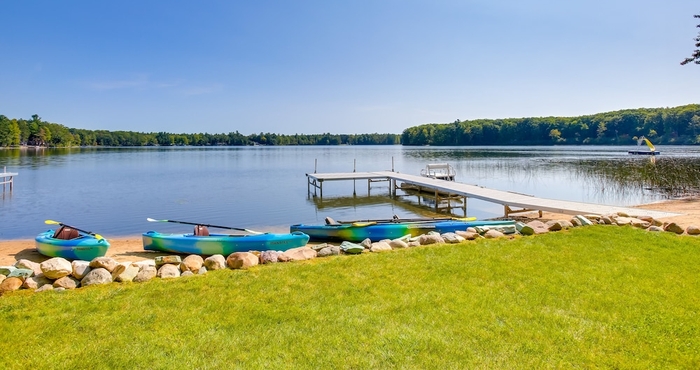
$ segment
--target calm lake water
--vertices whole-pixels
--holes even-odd
[[[338,220],[389,218],[395,214],[401,217],[436,216],[429,197],[410,195],[390,199],[388,182],[373,183],[369,192],[366,181],[325,182],[322,200],[307,192],[306,173],[392,170],[418,175],[427,163],[447,162],[456,169],[458,182],[549,198],[617,205],[633,205],[661,200],[667,197],[638,184],[612,183],[608,178],[577,170],[586,161],[630,161],[649,162],[649,156],[628,156],[627,151],[638,147],[563,146],[559,147],[444,147],[350,146],[294,147],[191,147],[20,149],[0,150],[0,170],[6,165],[8,172],[16,172],[14,191],[0,193],[0,239],[27,239],[51,227],[43,220],[52,219],[110,237],[138,235],[149,230],[168,232],[191,232],[192,226],[167,223],[148,223],[145,218],[178,220],[275,232],[287,232],[291,223],[322,223],[326,215]],[[502,217],[503,206],[469,199],[467,215],[482,218]],[[661,146],[659,159],[677,157],[700,161],[700,147]],[[462,209],[457,209],[453,215],[462,216]]]

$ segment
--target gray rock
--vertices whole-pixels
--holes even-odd
[[[419,238],[419,244],[422,245],[441,244],[445,243],[444,239],[439,235],[429,233],[425,235],[421,235]]]
[[[550,220],[552,221],[547,221],[545,224],[548,230],[551,231],[559,231],[563,229],[562,225],[559,221],[555,220]]]
[[[372,243],[371,247],[369,249],[370,252],[378,252],[391,251],[392,249],[390,245],[388,243],[384,242],[374,242],[376,243]]]
[[[343,241],[339,247],[340,250],[347,254],[359,254],[363,253],[364,250],[365,252],[365,247],[362,245],[346,241]]]
[[[647,231],[656,232],[660,232],[664,231],[662,227],[658,226],[649,226],[651,227],[647,228]]]
[[[179,265],[182,261],[181,257],[178,255],[170,255],[168,256],[158,256],[154,259],[156,268],[157,267],[159,267],[165,264],[175,264]]]
[[[47,278],[42,272],[38,275],[33,276],[25,279],[23,286],[26,289],[38,289],[47,284],[51,285],[53,282],[52,280]]]
[[[183,272],[181,272],[183,273],[179,276],[182,277],[194,276],[194,274],[192,271],[188,270],[187,270]]]
[[[614,219],[614,224],[621,226],[630,225],[632,222],[632,218],[626,217],[618,217]]]
[[[663,227],[665,231],[670,232],[672,232],[678,234],[683,234],[685,230],[679,225],[677,223],[673,222],[667,224]]]
[[[390,240],[389,244],[392,249],[398,249],[409,248],[408,244],[405,240],[401,239]]]
[[[53,291],[54,289],[54,288],[51,284],[47,284],[40,287],[35,290],[36,293],[48,291]]]
[[[700,235],[700,229],[699,227],[694,225],[691,225],[686,228],[686,233],[689,235]]]
[[[337,246],[328,245],[328,246],[324,248],[317,252],[317,256],[320,257],[325,257],[329,256],[338,255],[340,254],[340,248],[341,247]]]
[[[322,244],[315,245],[311,245],[309,246],[317,252],[319,252],[323,249],[329,246],[329,244],[325,243],[320,243]]]
[[[409,241],[408,244],[409,247],[416,247],[421,245],[419,240],[415,240],[413,241]]]
[[[529,225],[527,225],[521,222],[516,222],[516,229],[520,234],[528,236],[530,235],[534,235],[535,234],[535,230]]]
[[[207,271],[208,271],[206,267],[202,266],[198,271],[197,274],[199,275],[203,275],[207,273]]]
[[[6,276],[10,274],[13,271],[17,269],[15,266],[0,266],[0,275],[2,275]]]
[[[117,274],[113,274],[113,280],[119,282],[132,282],[139,272],[140,268],[137,264],[129,263],[124,270]]]
[[[118,263],[115,259],[108,257],[98,257],[89,262],[89,266],[93,269],[99,268],[103,268],[109,272],[112,273],[115,268],[117,267]]]
[[[73,289],[74,289],[80,286],[81,282],[77,279],[72,276],[69,275],[56,280],[53,284],[52,286],[55,288],[64,288],[68,290]]]
[[[259,264],[259,258],[255,254],[247,252],[236,252],[231,254],[227,257],[226,262],[227,266],[232,269],[246,269],[255,266]]]
[[[23,281],[33,276],[35,272],[31,269],[22,268],[18,268],[10,273],[7,277],[17,277],[23,280]]]
[[[72,276],[79,280],[82,280],[87,274],[91,269],[92,268],[88,265],[91,264],[87,261],[77,260],[75,260],[71,263],[72,267]]]
[[[502,233],[501,232],[494,229],[492,229],[485,232],[483,236],[488,239],[491,239],[503,237],[506,235]]]
[[[645,229],[649,227],[650,225],[650,223],[646,221],[636,218],[632,218],[630,224],[634,227]]]
[[[363,246],[366,249],[370,249],[372,245],[372,241],[368,238],[359,243],[359,244]]]
[[[157,271],[155,266],[149,265],[142,265],[139,271],[135,277],[134,277],[133,281],[139,283],[148,281],[156,277]]]
[[[454,244],[464,242],[466,239],[452,232],[448,232],[450,233],[445,233],[440,236],[444,239],[446,243]]]
[[[55,257],[45,261],[40,264],[41,269],[45,276],[52,280],[58,279],[62,277],[70,275],[72,272],[72,267],[71,262],[63,258],[59,257]]]
[[[480,235],[479,234],[475,232],[465,231],[456,231],[455,233],[460,236],[464,238],[466,240],[474,240],[480,237]]]
[[[198,255],[189,255],[183,259],[180,265],[180,269],[184,272],[185,271],[197,272],[203,266],[204,262],[203,258]]]
[[[535,234],[541,234],[549,232],[549,230],[546,224],[538,220],[529,221],[526,225],[532,228]]]
[[[16,262],[14,266],[17,268],[24,269],[29,269],[33,271],[35,276],[36,275],[42,274],[42,272],[40,264],[26,259],[21,259]]]
[[[260,254],[259,259],[261,264],[277,263],[279,258],[280,252],[269,250],[268,251],[264,251]]]
[[[300,261],[305,260],[312,259],[317,257],[317,252],[309,247],[304,246],[304,247],[293,248],[286,251],[281,254],[286,257],[291,261]]]
[[[176,278],[181,276],[181,272],[179,268],[179,264],[177,265],[169,263],[165,263],[167,264],[164,264],[158,269],[157,276],[164,279],[171,278]]]
[[[205,258],[204,262],[204,266],[209,270],[214,270],[225,269],[226,267],[226,260],[224,256],[219,254]]]
[[[108,284],[112,282],[112,275],[107,269],[100,267],[97,268],[93,268],[81,281],[81,286],[85,287],[92,285],[99,285]]]

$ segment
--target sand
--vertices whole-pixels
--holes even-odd
[[[684,228],[690,225],[700,226],[700,199],[685,199],[673,200],[636,206],[638,208],[666,211],[683,214],[679,216],[662,218],[661,221],[670,222],[675,222]],[[152,259],[156,256],[165,255],[164,253],[144,251],[140,235],[130,237],[120,238],[108,238],[111,245],[106,255],[120,262],[129,261],[137,261],[147,259]],[[13,265],[17,260],[26,259],[37,262],[41,262],[49,258],[36,252],[33,240],[9,240],[0,242],[0,265]],[[540,220],[571,219],[571,215],[556,214],[545,212]]]

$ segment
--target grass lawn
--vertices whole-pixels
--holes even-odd
[[[0,343],[0,368],[105,368],[168,368],[439,368],[700,368],[700,238],[648,232],[628,227],[593,226],[532,237],[522,237],[511,240],[482,240],[455,245],[429,246],[383,253],[315,259],[311,261],[259,266],[249,270],[213,271],[204,276],[86,288],[60,293],[17,292],[0,297],[0,329],[5,338]]]

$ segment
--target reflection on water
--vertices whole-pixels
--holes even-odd
[[[44,219],[54,219],[108,235],[136,235],[151,229],[166,232],[192,231],[177,224],[148,224],[146,218],[183,220],[269,231],[287,231],[290,224],[323,222],[326,215],[336,219],[365,219],[388,218],[395,214],[403,218],[440,216],[435,209],[434,199],[399,192],[399,197],[391,199],[388,184],[346,181],[325,182],[322,199],[308,195],[305,173],[314,172],[342,172],[391,170],[418,175],[427,163],[447,162],[457,170],[457,182],[548,198],[617,205],[630,205],[698,193],[700,181],[700,147],[658,147],[662,154],[656,158],[628,156],[630,147],[458,147],[337,146],[331,147],[199,147],[17,149],[0,150],[0,166],[18,174],[12,194],[6,191],[0,198],[0,239],[29,238],[46,229]],[[466,215],[482,218],[497,217],[503,214],[503,206],[469,199]],[[462,209],[454,203],[453,215],[462,217]]]

